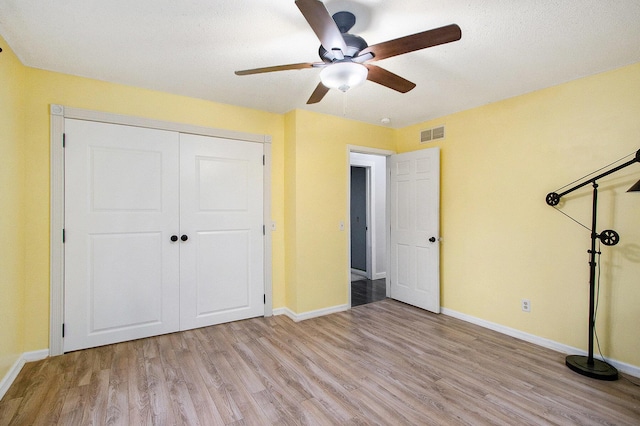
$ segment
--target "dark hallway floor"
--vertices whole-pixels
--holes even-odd
[[[378,301],[382,300],[386,298],[386,279],[371,280],[363,279],[364,280],[352,281],[351,284],[351,305],[352,307]]]

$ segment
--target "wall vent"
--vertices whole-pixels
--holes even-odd
[[[439,126],[433,128],[422,130],[420,134],[420,143],[426,143],[434,141],[441,140],[445,138],[445,126]]]

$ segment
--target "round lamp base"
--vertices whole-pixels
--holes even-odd
[[[566,356],[565,362],[566,366],[572,370],[582,375],[599,380],[614,381],[618,379],[618,372],[616,368],[605,362],[595,359],[593,360],[593,364],[589,364],[587,356],[573,355]]]

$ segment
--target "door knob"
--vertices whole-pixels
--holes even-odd
[[[184,233],[181,237],[181,239],[183,242],[188,240],[188,236],[185,234]]]
[[[429,238],[429,241],[433,243],[434,242],[436,241],[436,238],[432,236],[432,237]]]
[[[176,242],[178,240],[178,236],[176,235],[172,235],[170,238],[170,239],[172,242]]]

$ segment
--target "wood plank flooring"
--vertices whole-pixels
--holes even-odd
[[[581,376],[564,367],[564,355],[443,315],[435,315],[388,299],[336,314],[296,323],[283,316],[248,320],[70,353],[27,364],[0,403],[0,425],[58,424],[63,425],[107,424],[112,425],[298,425],[302,424],[339,425],[387,424],[392,425],[640,425],[640,388],[625,378],[615,382],[603,382]]]

